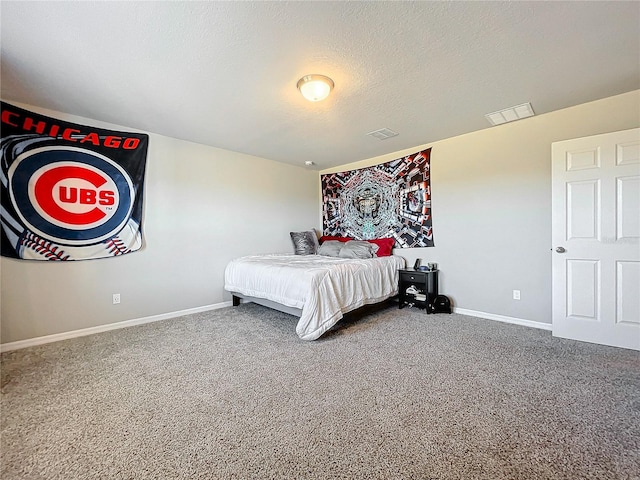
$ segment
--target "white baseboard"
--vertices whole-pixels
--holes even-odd
[[[182,316],[197,313],[233,306],[231,301],[225,302],[217,303],[189,309],[124,321],[55,334],[18,341],[0,344],[0,353],[59,341],[108,331],[123,328],[150,323]]]
[[[492,320],[540,329],[551,331],[552,329],[552,324],[550,324],[506,316],[471,310],[453,307],[454,314],[455,313]]]

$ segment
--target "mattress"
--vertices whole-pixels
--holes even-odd
[[[247,256],[231,261],[225,271],[225,289],[230,292],[237,292],[245,296],[262,298],[289,307],[300,309],[302,313],[296,327],[296,333],[302,340],[314,340],[318,338],[341,319],[343,315],[364,305],[381,302],[398,293],[398,270],[405,267],[405,259],[397,256],[377,257],[370,259],[348,259],[314,255],[271,254],[265,255]]]

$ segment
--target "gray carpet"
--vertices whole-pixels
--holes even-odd
[[[640,355],[636,352],[552,338],[549,332],[458,315],[427,315],[422,311],[386,307],[350,316],[316,342],[302,342],[295,334],[295,318],[252,304],[203,313],[2,354],[2,397],[1,478],[8,479],[609,479],[640,479]]]

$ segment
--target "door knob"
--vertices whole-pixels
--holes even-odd
[[[557,253],[565,253],[566,251],[566,249],[562,247],[557,247],[556,250]]]

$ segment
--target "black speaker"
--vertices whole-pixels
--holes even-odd
[[[450,300],[447,296],[443,295],[437,295],[434,300],[430,307],[430,311],[433,313],[446,313],[451,314],[452,312],[451,304]]]

